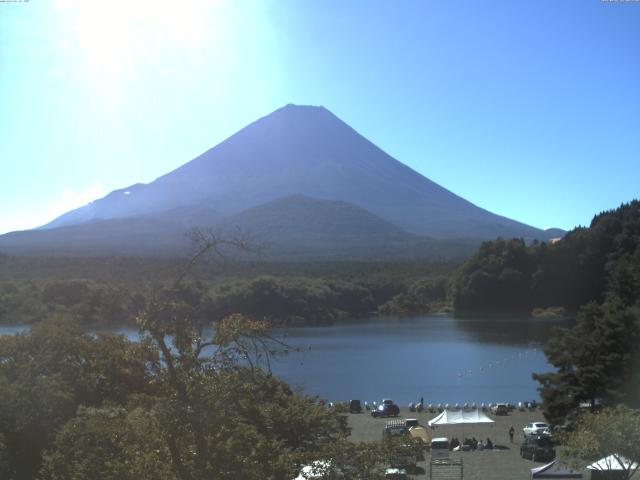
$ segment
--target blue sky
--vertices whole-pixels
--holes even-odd
[[[556,226],[568,229],[589,222],[594,214],[640,196],[640,3],[587,0],[486,1],[480,0],[321,2],[275,1],[36,1],[0,4],[0,232],[39,226],[63,212],[130,184],[150,181],[192,159],[252,121],[288,103],[323,105],[397,159],[482,208],[540,227]]]

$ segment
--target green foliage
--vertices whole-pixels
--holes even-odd
[[[9,467],[9,464],[7,456],[7,447],[5,438],[4,434],[0,433],[0,478],[9,478],[11,474]]]
[[[0,338],[0,468],[4,478],[18,480],[35,478],[39,470],[41,478],[48,480],[154,478],[162,479],[235,478],[259,479],[293,477],[300,463],[322,454],[323,449],[344,439],[347,434],[345,417],[322,406],[311,398],[294,393],[288,386],[260,367],[269,365],[266,359],[284,346],[269,338],[266,323],[235,315],[224,320],[210,338],[203,338],[202,327],[191,316],[193,308],[166,297],[139,320],[147,336],[137,344],[115,335],[86,335],[71,322],[63,320],[41,323],[28,332]]]
[[[561,455],[581,469],[585,463],[591,463],[613,454],[624,468],[621,472],[623,479],[629,479],[634,475],[640,466],[640,411],[621,406],[605,409],[598,413],[584,412],[578,420],[575,430],[563,436],[564,447]]]
[[[101,325],[131,323],[136,314],[145,305],[144,288],[133,290],[122,285],[116,286],[105,284],[98,284],[88,280],[73,279],[69,280],[54,280],[36,284],[32,281],[22,282],[13,281],[0,284],[0,323],[31,323],[56,314],[74,318],[83,324],[94,325]]]
[[[561,306],[574,313],[580,306],[592,301],[602,302],[607,296],[613,295],[628,307],[640,301],[640,202],[636,200],[613,211],[600,214],[593,219],[589,228],[576,228],[555,244],[537,243],[527,246],[521,239],[499,240],[484,243],[475,255],[460,268],[455,277],[452,292],[454,309],[458,312],[531,312],[532,308]]]
[[[390,314],[411,315],[443,310],[447,307],[447,297],[449,281],[446,277],[438,277],[434,278],[422,278],[411,284],[407,290],[394,296],[391,300],[382,305],[379,310],[383,313]]]
[[[551,337],[545,351],[548,359],[557,369],[556,373],[534,374],[534,378],[541,383],[540,393],[542,397],[546,418],[553,423],[562,423],[567,417],[571,418],[580,403],[589,403],[593,409],[600,404],[611,405],[621,402],[636,407],[640,407],[640,392],[637,387],[640,383],[640,373],[638,369],[640,354],[637,347],[640,343],[640,316],[637,311],[629,309],[618,309],[607,304],[600,306],[592,303],[583,308],[574,327],[557,329]]]
[[[73,322],[63,319],[55,319],[34,326],[31,331],[11,336],[0,337],[0,430],[5,442],[4,457],[11,475],[7,478],[32,479],[39,467],[42,450],[51,443],[58,428],[74,416],[79,405],[99,405],[105,402],[122,402],[133,394],[148,393],[150,389],[146,361],[153,356],[144,342],[136,344],[128,342],[122,337],[113,335],[97,336],[86,335]]]
[[[208,315],[212,318],[221,318],[234,313],[240,313],[255,318],[264,318],[273,323],[328,323],[345,316],[360,316],[374,311],[376,306],[368,290],[361,286],[341,281],[300,278],[281,278],[270,276],[262,276],[251,280],[224,284],[213,289],[206,307]]]
[[[383,310],[390,313],[411,314],[440,308],[441,299],[430,301],[430,295],[415,291],[420,283],[438,282],[447,277],[454,267],[454,263],[402,262],[328,263],[231,263],[222,268],[209,263],[196,264],[189,282],[182,282],[179,292],[175,291],[174,279],[181,271],[179,260],[157,259],[131,259],[127,261],[116,258],[95,259],[89,258],[23,258],[5,257],[6,268],[0,269],[0,323],[15,324],[31,324],[56,314],[73,318],[81,324],[90,326],[133,325],[138,314],[155,295],[169,294],[197,308],[199,321],[205,322],[238,313],[280,324],[310,324],[331,323],[345,317],[356,317],[369,314],[387,303]],[[406,308],[394,308],[392,298],[399,295],[399,305],[411,305]]]
[[[157,418],[153,413],[141,408],[134,408],[129,411],[123,407],[106,406],[101,408],[87,407],[80,407],[76,416],[71,419],[59,430],[48,452],[44,454],[43,465],[39,476],[44,480],[92,480],[96,479],[113,480],[170,480],[177,479],[171,468],[169,452],[161,437]]]
[[[518,311],[530,309],[530,302],[526,301],[532,270],[532,262],[530,256],[530,250],[521,239],[508,240],[498,239],[496,241],[483,243],[477,253],[462,266],[455,278],[453,289],[453,305],[457,312],[469,311],[473,312],[484,311]]]
[[[269,365],[269,359],[283,345],[268,336],[266,321],[255,321],[239,314],[231,315],[218,323],[215,333],[206,339],[197,308],[176,299],[176,295],[160,295],[139,318],[139,326],[161,356],[154,366],[154,381],[160,392],[152,407],[157,414],[162,437],[166,443],[176,475],[182,480],[205,478],[286,478],[290,473],[295,456],[346,434],[344,421],[307,398],[295,394],[283,383],[259,368]],[[213,349],[212,353],[206,354],[206,349]]]

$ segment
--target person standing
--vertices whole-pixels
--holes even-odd
[[[515,431],[513,425],[510,425],[509,432],[508,430],[510,441],[510,443],[513,443],[513,440]]]

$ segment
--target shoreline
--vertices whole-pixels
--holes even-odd
[[[540,408],[532,412],[514,410],[504,417],[486,413],[496,423],[488,425],[442,426],[431,430],[426,424],[438,414],[410,412],[408,408],[401,406],[399,419],[410,418],[418,419],[419,424],[426,427],[432,437],[456,437],[462,441],[466,437],[485,440],[488,436],[497,448],[491,450],[460,452],[450,452],[450,459],[463,461],[464,480],[509,480],[530,478],[531,470],[550,462],[534,462],[520,457],[520,447],[524,438],[522,428],[528,423],[535,421],[545,421]],[[350,441],[378,442],[382,440],[382,431],[389,418],[373,418],[367,410],[359,414],[346,414],[348,425],[351,429]],[[429,456],[428,452],[422,461],[419,461],[416,469],[408,478],[419,479],[429,479]],[[515,430],[513,443],[509,441],[508,430],[512,424]],[[556,451],[559,455],[562,447],[556,447]],[[585,479],[590,477],[585,474]]]

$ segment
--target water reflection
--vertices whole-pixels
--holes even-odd
[[[544,345],[549,337],[552,329],[556,327],[568,327],[572,325],[572,320],[546,318],[512,317],[505,317],[500,318],[484,317],[452,317],[458,329],[467,332],[474,341],[482,343],[512,345],[528,345],[533,344]]]

